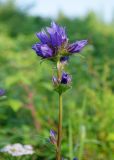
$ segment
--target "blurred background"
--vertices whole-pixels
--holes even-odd
[[[53,92],[51,79],[53,74],[53,65],[49,62],[40,63],[40,58],[32,51],[31,46],[39,40],[35,37],[35,33],[40,31],[44,27],[49,26],[52,19],[61,25],[66,26],[66,28],[70,42],[83,39],[89,39],[89,45],[82,51],[81,56],[77,55],[71,58],[66,70],[71,73],[73,78],[72,89],[64,95],[63,101],[64,101],[63,133],[62,156],[71,160],[75,157],[77,157],[81,160],[114,160],[114,1],[112,0],[92,0],[81,1],[71,0],[57,0],[53,1],[49,0],[29,0],[25,1],[21,0],[0,0],[0,88],[5,89],[6,91],[6,98],[3,98],[0,102],[0,147],[10,143],[16,143],[29,144],[33,145],[37,153],[33,159],[48,160],[55,160],[53,148],[48,141],[49,133],[50,129],[57,130],[58,114],[58,95]],[[7,160],[1,156],[0,160]]]

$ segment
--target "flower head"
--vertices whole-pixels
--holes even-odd
[[[63,72],[60,78],[58,77],[53,76],[52,78],[53,86],[54,86],[54,90],[60,94],[64,93],[66,91],[71,88],[71,83],[72,79],[70,75],[68,73],[64,72]]]
[[[46,29],[41,31],[42,32],[37,33],[36,35],[39,39],[41,41],[33,45],[32,49],[35,50],[36,54],[44,59],[45,58],[47,58],[53,60],[60,59],[58,60],[63,61],[68,59],[67,56],[69,56],[75,53],[79,53],[86,44],[88,43],[87,40],[83,40],[74,42],[75,43],[70,44],[68,40],[65,28],[60,26],[54,22],[52,22],[51,25],[51,27],[47,27]]]
[[[4,96],[5,92],[5,90],[1,89],[0,90],[0,96]]]
[[[33,149],[31,145],[24,145],[18,143],[14,144],[10,145],[10,144],[1,149],[0,152],[5,152],[13,156],[19,156],[28,155],[32,155],[34,153]]]

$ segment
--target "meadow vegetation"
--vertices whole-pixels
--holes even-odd
[[[48,140],[50,129],[57,129],[58,109],[58,95],[52,91],[52,79],[53,71],[52,69],[53,65],[49,62],[41,62],[39,57],[35,54],[31,48],[32,46],[37,40],[35,33],[40,31],[42,27],[49,26],[52,19],[36,16],[32,16],[21,10],[11,3],[3,4],[1,2],[0,7],[0,88],[4,88],[6,91],[6,97],[0,101],[0,147],[10,143],[16,143],[29,144],[33,145],[37,154],[34,157],[34,159],[50,160],[54,160],[54,156],[55,154],[53,148]],[[81,19],[80,17],[71,19],[60,13],[56,21],[61,25],[66,26],[68,35],[72,43],[74,40],[87,39],[88,37],[89,45],[79,54],[77,54],[70,59],[71,63],[69,63],[68,68],[69,72],[73,74],[73,86],[71,90],[64,94],[63,101],[64,101],[63,134],[63,138],[62,153],[64,157],[71,159],[74,157],[80,157],[81,160],[114,160],[114,22],[108,24],[92,12],[91,12]],[[2,154],[0,158],[2,160]]]

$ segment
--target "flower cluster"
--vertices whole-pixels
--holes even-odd
[[[65,28],[60,26],[54,22],[52,22],[51,25],[51,27],[47,27],[46,29],[41,31],[42,32],[36,33],[36,35],[39,39],[41,41],[33,45],[32,49],[35,50],[36,54],[44,59],[50,59],[56,61],[64,59],[64,57],[67,57],[75,53],[79,53],[86,44],[88,43],[87,40],[83,40],[77,41],[71,44],[70,44],[68,39],[67,36]]]
[[[61,159],[61,144],[62,130],[62,96],[63,92],[64,92],[70,88],[71,88],[71,81],[72,79],[70,75],[64,71],[65,66],[67,63],[70,56],[81,51],[88,42],[87,40],[83,40],[77,41],[73,43],[69,43],[69,40],[67,36],[65,28],[60,26],[54,22],[52,22],[50,27],[48,27],[40,32],[36,34],[40,41],[33,45],[32,48],[36,53],[37,55],[43,59],[45,59],[53,61],[56,65],[57,76],[53,76],[52,79],[54,90],[59,93],[59,115],[58,132],[58,136],[56,136],[56,133],[52,130],[50,131],[50,135],[49,139],[52,145],[53,144],[56,148],[56,154],[57,160]],[[77,158],[72,159],[75,160],[77,160]],[[66,160],[64,159],[62,159],[62,160]]]
[[[71,83],[71,76],[67,73],[63,71],[66,63],[68,62],[69,56],[73,55],[75,53],[79,53],[88,42],[87,40],[81,40],[70,44],[66,33],[65,27],[62,27],[57,24],[54,22],[52,22],[50,27],[45,28],[47,29],[42,29],[42,31],[38,33],[36,33],[36,35],[39,39],[41,41],[37,43],[32,46],[32,49],[35,50],[36,54],[42,58],[43,59],[48,59],[53,61],[57,63],[57,69],[60,73],[59,77],[57,77],[53,76],[52,80],[54,85],[54,88],[56,88],[56,91],[60,93],[61,92],[63,92],[68,89],[64,88],[66,84],[67,88]]]
[[[33,149],[31,145],[24,145],[17,143],[15,144],[10,145],[10,144],[1,149],[0,152],[4,152],[9,154],[13,156],[19,156],[28,155],[32,155],[34,153]]]
[[[71,77],[68,73],[64,72],[62,72],[61,77],[57,77],[53,76],[52,79],[53,84],[54,88],[54,90],[60,94],[64,93],[66,91],[71,88],[71,82],[72,78]]]

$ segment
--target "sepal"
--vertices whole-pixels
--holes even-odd
[[[54,89],[57,93],[61,94],[65,92],[70,89],[71,89],[72,85],[71,87],[71,84],[60,84],[55,86],[54,85]]]

